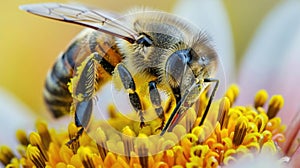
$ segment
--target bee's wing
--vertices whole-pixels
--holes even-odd
[[[126,25],[117,19],[116,14],[113,18],[108,12],[101,11],[96,9],[92,9],[81,5],[66,4],[56,3],[43,3],[39,4],[32,4],[24,5],[20,6],[20,9],[24,10],[30,13],[60,21],[67,22],[80,25],[101,31],[126,40],[131,43],[135,42],[138,35],[135,31],[123,25]]]

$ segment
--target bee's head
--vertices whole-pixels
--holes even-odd
[[[186,59],[186,63],[192,71],[196,78],[212,76],[214,71],[215,71],[217,54],[209,43],[207,36],[199,31],[195,26],[183,19],[167,13],[155,11],[141,11],[130,15],[129,20],[133,30],[138,33],[135,43],[131,43],[124,41],[119,44],[120,48],[124,50],[120,51],[127,57],[132,58],[136,61],[144,62],[149,60],[149,66],[156,66],[159,64],[166,67],[168,63],[168,58],[178,55],[182,55]]]

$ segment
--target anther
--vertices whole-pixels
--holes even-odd
[[[42,156],[41,152],[38,148],[37,146],[32,146],[30,143],[27,148],[26,155],[34,164],[37,168],[42,168],[46,166],[46,164],[47,160]]]
[[[19,129],[16,133],[16,136],[18,140],[20,143],[21,144],[24,146],[27,146],[29,143],[29,141],[25,132],[26,131],[20,130]]]
[[[50,148],[49,147],[50,142],[52,141],[51,138],[50,134],[48,130],[47,124],[45,122],[39,121],[38,123],[37,121],[36,127],[39,134],[41,138],[42,142],[46,149]]]
[[[138,136],[138,137],[135,142],[135,146],[137,146],[138,155],[139,157],[140,163],[142,167],[148,168],[148,163],[149,147],[149,140],[147,135],[140,133]]]
[[[92,158],[92,152],[90,148],[86,147],[80,147],[78,150],[78,154],[82,163],[84,167],[93,168],[95,167],[95,165]]]
[[[34,132],[32,132],[29,136],[30,145],[31,143],[32,145],[37,147],[40,152],[40,156],[42,157],[44,158],[42,159],[47,161],[48,159],[48,155],[45,147],[39,134]]]
[[[5,165],[9,164],[14,157],[15,157],[11,150],[11,149],[6,146],[2,146],[0,149],[0,162],[1,162]]]
[[[100,126],[98,129],[97,127],[96,134],[96,141],[98,150],[100,155],[102,159],[103,160],[104,160],[106,156],[108,151],[107,150],[107,146],[106,144],[107,138],[104,132]]]
[[[225,97],[227,97],[230,101],[231,105],[232,105],[238,96],[239,94],[239,89],[237,85],[233,84],[232,84],[227,91],[224,96]]]
[[[122,140],[124,144],[124,148],[125,156],[128,162],[130,159],[130,152],[134,150],[133,143],[133,137],[136,137],[135,133],[131,130],[129,126],[127,126],[123,128],[122,133]]]
[[[237,146],[241,145],[243,141],[246,134],[247,129],[248,125],[247,122],[248,122],[246,118],[244,117],[240,117],[237,122],[235,127],[233,139],[233,144]]]
[[[221,129],[226,128],[227,128],[228,122],[228,114],[230,107],[230,100],[226,97],[222,98],[222,99],[219,106],[219,113],[218,120],[221,126]]]
[[[255,108],[262,107],[266,102],[268,98],[268,92],[267,94],[266,90],[260,90],[256,93],[254,101],[254,106]]]
[[[272,96],[272,97],[269,103],[267,114],[269,118],[270,119],[274,118],[277,114],[279,110],[283,107],[284,103],[284,100],[282,96],[280,95],[276,95]]]

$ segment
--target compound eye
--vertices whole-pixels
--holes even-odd
[[[153,43],[153,42],[149,35],[145,34],[146,33],[141,33],[137,40],[137,43],[140,44],[145,45],[143,46],[148,47],[152,45]]]

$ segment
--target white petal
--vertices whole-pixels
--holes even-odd
[[[299,107],[300,91],[299,87],[300,79],[300,74],[299,70],[300,64],[300,50],[299,46],[300,42],[300,1],[283,1],[279,6],[272,11],[265,19],[255,36],[250,46],[247,51],[241,66],[239,82],[241,89],[240,102],[236,103],[252,103],[255,92],[260,89],[266,89],[271,95],[276,94],[282,94],[285,99],[284,111],[290,114],[280,114],[286,117],[294,115],[290,112],[296,112]],[[285,118],[283,119],[286,123],[291,119]]]
[[[30,110],[15,97],[2,88],[0,88],[0,103],[1,101],[0,110],[0,144],[3,145],[7,145],[13,148],[14,150],[17,145],[16,134],[16,130],[20,129],[29,131],[33,129],[35,124],[36,118],[36,117]]]
[[[220,88],[218,92],[223,94],[225,89],[229,87],[227,86],[235,80],[235,63],[233,42],[231,29],[229,20],[224,6],[222,1],[195,0],[194,0],[181,0],[174,9],[174,13],[186,18],[189,20],[201,29],[208,33],[208,34],[212,39],[218,54],[220,58],[221,65],[219,67],[219,71],[216,77],[220,79]]]
[[[283,163],[278,156],[271,153],[263,153],[256,156],[253,157],[255,158],[246,158],[238,159],[235,163],[225,166],[225,168],[255,168],[282,168],[286,167]]]

